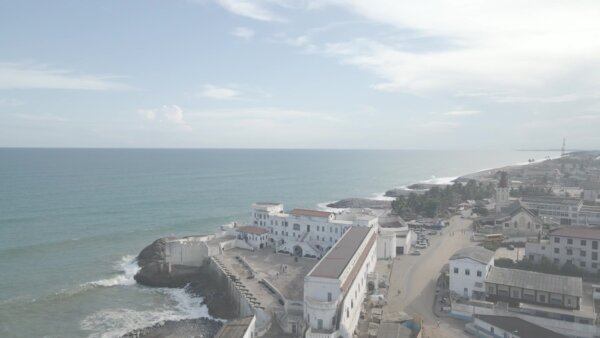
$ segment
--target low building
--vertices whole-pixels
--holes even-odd
[[[256,226],[241,226],[236,229],[237,233],[237,238],[243,240],[248,244],[254,248],[262,248],[267,246],[268,242],[268,232],[266,229]]]
[[[374,228],[364,227],[351,227],[333,247],[313,268],[305,278],[304,283],[304,320],[307,324],[306,337],[325,338],[352,337],[358,323],[363,300],[367,290],[368,274],[374,271],[377,259],[376,244],[376,232]]]
[[[548,240],[542,240],[535,242],[527,242],[525,248],[525,257],[530,260],[539,264],[544,257],[559,267],[567,263],[571,263],[584,270],[591,273],[596,273],[600,272],[600,259],[599,255],[600,249],[600,228],[578,227],[564,227],[551,231],[548,235]]]
[[[567,338],[567,336],[558,333],[541,326],[532,323],[517,317],[492,315],[474,315],[474,321],[466,326],[466,331],[477,337],[520,338]]]
[[[397,243],[396,232],[391,230],[380,228],[377,239],[377,259],[388,259],[396,257],[397,252],[396,251]]]
[[[499,233],[512,237],[518,237],[539,235],[541,233],[543,224],[542,220],[531,211],[524,207],[517,201],[514,202],[487,216],[478,218],[476,224],[478,228],[478,232],[494,234]]]
[[[582,288],[582,278],[546,274],[523,270],[496,267],[492,267],[485,281],[485,289],[488,300],[495,301],[505,301],[511,303],[518,303],[522,302],[547,306],[559,307],[569,309],[579,309],[583,293]]]
[[[479,299],[485,297],[485,281],[489,271],[494,264],[494,252],[478,246],[460,249],[450,258],[449,265],[449,290],[462,297]]]

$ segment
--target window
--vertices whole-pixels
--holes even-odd
[[[554,242],[556,243],[560,243],[560,238],[558,237],[554,237]]]
[[[465,275],[469,276],[470,274],[470,270],[469,269],[465,269]]]
[[[477,273],[477,277],[481,277],[482,275],[482,271],[478,270]]]
[[[318,328],[319,330],[323,329],[323,323],[322,319],[318,319]]]
[[[559,254],[560,251],[559,248],[554,248],[554,252],[555,254]]]
[[[591,256],[592,258],[592,260],[598,260],[598,252],[592,252]]]
[[[567,255],[572,255],[572,249],[567,249],[566,252]]]
[[[494,327],[490,327],[490,331],[493,335],[494,333]]]
[[[580,256],[582,257],[586,257],[586,251],[582,250],[580,252]]]
[[[582,261],[581,263],[580,261],[580,267],[585,268],[586,266],[586,262]]]
[[[569,239],[571,238],[567,239],[567,244],[573,244],[573,239]]]
[[[529,260],[533,261],[534,259],[534,254],[529,254]]]
[[[592,249],[597,250],[598,248],[598,241],[592,241]]]
[[[597,268],[597,263],[591,263],[591,267],[595,269]]]
[[[580,243],[581,246],[586,246],[587,242],[586,244],[586,240],[581,240]]]
[[[457,274],[459,273],[459,270],[456,266],[454,269],[454,273]]]
[[[329,292],[327,295],[327,297],[328,301],[332,301],[332,293]]]
[[[560,262],[558,258],[554,258],[553,262],[555,263],[553,264],[559,264],[559,262]]]
[[[293,230],[300,230],[300,225],[298,224],[293,224]]]

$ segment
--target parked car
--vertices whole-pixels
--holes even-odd
[[[421,252],[419,250],[415,250],[410,254],[413,255],[417,255],[415,256],[421,255]]]

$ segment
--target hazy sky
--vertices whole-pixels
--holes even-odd
[[[57,1],[0,0],[0,146],[121,147],[422,148],[559,148],[564,135],[570,147],[600,149],[600,1],[446,0],[411,1],[397,0],[344,1],[340,0],[199,0]]]

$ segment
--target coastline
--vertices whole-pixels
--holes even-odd
[[[187,288],[192,295],[202,297],[204,303],[208,308],[210,317],[206,317],[164,322],[132,331],[122,337],[140,336],[145,337],[167,337],[175,334],[184,337],[189,327],[199,327],[207,323],[206,330],[201,332],[210,336],[211,329],[215,327],[213,322],[223,319],[233,319],[233,314],[227,310],[228,304],[226,300],[227,292],[221,289],[206,279],[201,278],[202,273],[199,269],[185,270],[174,266],[172,272],[174,278],[169,278],[158,281],[152,281],[136,275],[136,281],[143,285],[159,287]],[[407,186],[403,186],[389,190],[382,194],[378,193],[366,198],[349,198],[331,202],[318,203],[317,208],[332,211],[339,211],[349,208],[372,208],[375,204],[380,204],[381,208],[391,207],[391,203],[396,197],[386,195],[388,192],[395,189],[400,190],[407,194],[411,192],[425,191],[434,186],[444,186],[463,181],[473,179],[477,180],[494,175],[498,170],[511,170],[524,165],[534,165],[542,163],[549,159],[532,163],[512,164],[490,169],[486,169],[454,177],[433,177]],[[330,207],[330,205],[341,201],[350,201],[355,204],[347,207]],[[141,266],[145,265],[143,252],[161,240],[157,240],[142,251],[138,257]],[[154,257],[150,254],[148,263],[152,264],[153,260],[160,259],[160,255]],[[159,279],[165,277],[164,272],[158,272]],[[417,185],[425,189],[411,189],[410,187]],[[155,273],[161,269],[151,267]]]

